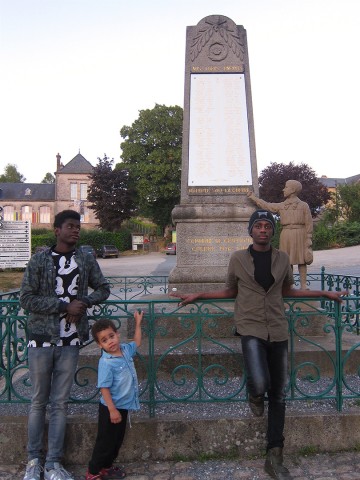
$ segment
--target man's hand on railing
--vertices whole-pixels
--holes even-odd
[[[331,300],[336,301],[342,303],[342,297],[345,297],[349,295],[349,292],[347,290],[339,291],[314,290],[305,290],[293,288],[289,286],[283,287],[282,293],[283,297],[290,297],[296,298],[303,297],[314,298],[325,297]]]
[[[237,288],[229,287],[224,288],[226,289],[221,289],[213,291],[205,292],[200,292],[192,294],[184,294],[178,293],[174,288],[170,296],[178,297],[184,300],[178,306],[183,306],[194,302],[199,299],[207,300],[212,299],[226,299],[235,298],[238,292]]]
[[[341,303],[343,301],[343,297],[347,297],[349,294],[349,292],[345,290],[346,291],[328,291],[323,293],[325,293],[324,296],[331,300],[333,300]]]
[[[177,297],[182,299],[182,302],[179,303],[179,306],[184,306],[190,303],[193,303],[197,301],[195,300],[198,300],[201,294],[200,293],[190,294],[183,294],[176,292],[172,292],[169,296],[173,297]]]

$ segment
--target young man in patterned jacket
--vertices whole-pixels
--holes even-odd
[[[30,260],[25,272],[20,293],[20,304],[29,314],[27,325],[29,374],[33,391],[28,421],[28,462],[24,480],[40,480],[41,473],[44,472],[44,480],[73,480],[72,475],[61,465],[66,425],[66,407],[77,366],[80,345],[89,338],[89,327],[86,313],[87,309],[104,301],[109,297],[110,287],[93,256],[76,248],[80,233],[80,214],[72,210],[65,210],[55,216],[54,225],[56,245],[33,256]],[[46,459],[44,459],[43,448],[46,408],[50,402],[48,441]],[[88,286],[93,290],[89,295]]]

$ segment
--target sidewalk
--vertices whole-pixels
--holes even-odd
[[[234,460],[223,460],[200,462],[196,461],[188,462],[142,462],[126,464],[127,480],[267,480],[271,478],[263,471],[264,458],[238,461]],[[331,454],[312,455],[303,457],[285,456],[284,464],[288,467],[294,480],[360,480],[360,451]],[[24,474],[24,466],[0,466],[0,480],[9,480],[22,479]],[[84,480],[87,466],[69,466],[68,470],[74,474],[75,480]]]
[[[337,249],[314,251],[314,261],[307,269],[308,273],[319,273],[322,266],[324,266],[326,272],[331,273],[347,275],[360,276],[360,245],[348,247]],[[294,271],[297,272],[297,266]]]

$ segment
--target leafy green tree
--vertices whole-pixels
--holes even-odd
[[[41,182],[41,183],[46,184],[51,184],[55,183],[55,179],[54,175],[52,175],[49,171],[45,176]]]
[[[126,169],[112,169],[113,159],[110,160],[105,153],[103,159],[98,158],[98,163],[94,168],[90,178],[92,181],[88,191],[88,201],[93,204],[88,208],[93,209],[102,229],[112,232],[120,230],[121,225],[123,221],[129,219],[135,211],[132,191],[128,184],[129,175]]]
[[[336,194],[337,195],[335,207],[337,210],[337,219],[341,218],[350,222],[358,222],[360,218],[360,184],[341,184],[343,185],[338,185]]]
[[[308,203],[313,216],[317,215],[321,207],[325,205],[330,199],[330,195],[327,189],[316,176],[314,170],[308,165],[304,163],[296,166],[292,161],[288,164],[284,164],[272,163],[262,171],[259,177],[259,194],[261,198],[269,202],[280,202],[284,200],[283,191],[285,184],[287,180],[296,180],[302,183],[302,191],[299,196],[300,199]]]
[[[0,175],[0,182],[7,183],[24,183],[26,179],[17,169],[17,166],[14,164],[9,164],[11,163],[7,164],[4,170],[4,174]]]
[[[123,162],[115,166],[121,169],[126,168],[129,172],[130,184],[136,192],[136,202],[141,214],[150,218],[158,225],[164,227],[171,222],[171,212],[180,199],[182,131],[183,109],[178,106],[168,106],[156,104],[154,108],[140,111],[138,119],[130,126],[123,126],[120,132],[121,136],[124,140],[121,144]]]

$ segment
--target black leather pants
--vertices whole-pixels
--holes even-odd
[[[272,342],[251,336],[242,336],[241,341],[247,377],[247,384],[248,392],[253,396],[265,395],[267,392],[268,405],[267,450],[276,447],[283,447],[284,443],[284,438],[283,434],[285,418],[285,392],[288,380],[287,376],[288,364],[288,341]]]

